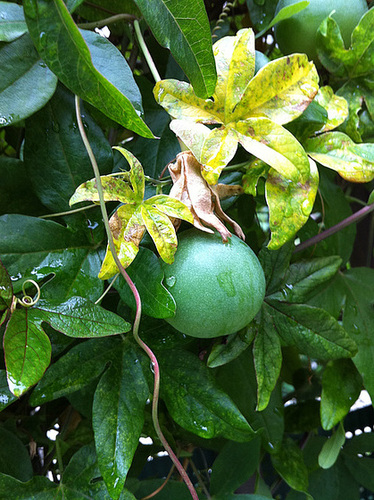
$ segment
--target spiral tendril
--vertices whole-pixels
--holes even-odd
[[[41,292],[39,285],[35,281],[31,279],[26,279],[28,280],[25,280],[22,286],[23,297],[17,301],[25,307],[31,307],[35,305],[36,305],[40,298]],[[27,283],[29,283],[33,284],[37,291],[36,298],[32,298],[31,296],[27,295],[25,288]]]
[[[222,26],[229,15],[230,11],[234,8],[236,4],[236,0],[232,1],[234,2],[226,2],[224,3],[222,11],[220,15],[212,32],[212,39],[214,39],[218,37],[217,32],[218,31],[223,28],[222,27]]]

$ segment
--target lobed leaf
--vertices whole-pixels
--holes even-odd
[[[10,43],[2,44],[0,50],[0,127],[7,126],[20,121],[31,115],[43,107],[52,96],[56,88],[57,82],[57,78],[44,63],[39,56],[28,33]]]
[[[203,99],[196,96],[191,85],[186,82],[170,79],[157,82],[154,88],[154,95],[157,102],[175,119],[183,119],[195,122],[213,123],[223,123],[224,119],[224,114],[223,103],[214,101],[213,99]]]
[[[267,118],[261,117],[238,121],[235,125],[235,130],[238,136],[239,143],[249,152],[272,167],[286,179],[298,182],[298,181],[305,182],[310,176],[310,168],[308,160],[304,150],[300,144],[291,133],[281,126]]]
[[[71,91],[102,111],[105,115],[119,123],[123,126],[143,136],[152,138],[153,134],[139,116],[141,112],[140,95],[130,70],[124,58],[112,44],[99,35],[92,32],[81,34],[62,0],[27,0],[23,3],[25,16],[29,31],[34,44],[43,60],[58,77]],[[112,65],[107,65],[107,58],[117,62]],[[112,66],[117,72],[113,77]],[[85,37],[91,47],[86,44]]]
[[[161,45],[170,49],[175,60],[181,67],[191,82],[197,95],[203,98],[209,97],[213,94],[216,81],[216,72],[211,43],[211,35],[209,23],[203,0],[197,0],[193,2],[186,2],[182,0],[153,0],[151,4],[148,0],[135,0],[154,36]]]
[[[232,114],[231,120],[237,122],[251,117],[266,117],[280,125],[287,123],[298,117],[306,109],[317,93],[319,76],[313,63],[308,61],[306,54],[292,54],[275,60],[269,63],[260,70],[247,85],[241,99]]]
[[[265,308],[273,318],[273,323],[281,339],[283,344],[297,347],[303,353],[311,357],[323,360],[328,360],[351,357],[356,354],[357,348],[355,343],[337,320],[328,314],[325,310],[313,307],[303,304],[290,304],[267,299]]]
[[[271,239],[269,243],[269,248],[273,250],[278,248],[295,236],[307,221],[312,210],[317,192],[319,178],[317,168],[313,160],[310,160],[310,177],[304,182],[290,182],[273,169],[269,171],[265,185],[266,191],[266,199],[269,209],[269,221],[271,233]]]
[[[188,222],[193,223],[193,217],[189,209],[184,203],[177,199],[167,195],[157,195],[145,200],[143,205],[146,207],[152,207],[169,216],[170,217],[178,218],[184,220]]]
[[[35,324],[41,325],[42,322],[46,322],[56,330],[61,332],[68,336],[76,338],[83,338],[100,337],[129,332],[131,325],[122,318],[114,313],[82,297],[72,297],[65,302],[61,303],[55,303],[41,300],[29,311],[30,317]]]
[[[129,151],[122,147],[118,146],[112,148],[118,151],[125,157],[128,162],[130,166],[130,170],[129,177],[134,193],[134,201],[141,203],[144,197],[145,184],[145,180],[143,168],[141,164],[137,158]]]
[[[102,184],[104,197],[104,201],[108,202],[111,201],[116,201],[125,203],[134,204],[137,202],[134,193],[126,179],[126,177],[108,175],[106,176],[101,176],[100,179]],[[78,186],[73,195],[68,202],[70,206],[83,201],[92,201],[97,203],[100,201],[95,178],[85,182]]]
[[[344,178],[352,182],[368,182],[374,178],[374,145],[370,143],[360,144],[355,144],[348,136],[341,132],[328,132],[314,138],[308,139],[305,144],[305,149],[312,158],[323,165],[336,171]]]
[[[14,311],[7,325],[3,340],[8,383],[10,391],[18,398],[41,379],[50,362],[51,356],[51,345],[48,337],[29,314],[29,310],[25,308],[21,308]]]

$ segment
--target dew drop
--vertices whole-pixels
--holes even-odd
[[[175,276],[171,276],[167,278],[166,279],[166,283],[169,287],[173,287],[175,285],[176,281],[176,277]]]

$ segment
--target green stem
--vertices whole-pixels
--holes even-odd
[[[79,130],[86,149],[93,167],[103,220],[107,234],[109,247],[115,262],[121,274],[124,278],[134,296],[136,304],[136,311],[133,329],[133,334],[134,338],[138,344],[146,353],[150,359],[153,367],[154,375],[154,389],[152,403],[152,419],[157,435],[188,488],[193,500],[199,500],[193,485],[188,475],[164,436],[161,429],[158,418],[158,407],[160,383],[160,373],[158,361],[155,355],[149,347],[142,340],[139,336],[139,328],[141,316],[141,301],[139,293],[135,285],[121,263],[118,257],[109,224],[109,221],[105,204],[103,188],[101,182],[99,169],[94,155],[92,149],[85,132],[81,117],[80,106],[80,100],[78,96],[75,96],[76,113]]]
[[[162,80],[161,79],[161,78],[156,67],[149,51],[146,45],[140,28],[139,22],[140,21],[136,20],[134,22],[134,26],[138,41],[145,58],[149,68],[156,83]]]
[[[56,454],[59,471],[60,475],[62,476],[64,468],[63,467],[63,463],[61,449],[58,435],[55,442],[56,450]]]
[[[136,18],[134,15],[123,13],[115,15],[114,15],[104,19],[93,22],[86,23],[82,23],[78,24],[78,27],[82,29],[91,30],[96,28],[100,28],[116,22],[122,21],[126,21],[133,22]]]
[[[91,208],[97,207],[98,205],[94,203],[87,206],[63,212],[56,213],[39,216],[39,218],[43,219],[59,217],[61,216],[68,215],[81,212]]]

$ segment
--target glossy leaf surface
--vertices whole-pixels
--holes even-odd
[[[9,42],[13,41],[24,34],[27,30],[27,26],[24,18],[22,6],[8,2],[2,1],[0,4],[0,41]]]
[[[298,491],[302,491],[306,493],[308,486],[308,472],[304,462],[301,449],[297,446],[296,442],[289,438],[283,442],[279,452],[271,456],[272,462],[276,470],[287,483],[294,489]],[[311,498],[308,494],[307,498]]]
[[[41,57],[49,67],[69,89],[99,109],[105,114],[125,127],[146,137],[153,137],[151,132],[139,116],[141,109],[139,92],[125,61],[120,55],[115,47],[99,35],[89,33],[84,35],[88,41],[88,45],[75,24],[62,0],[55,0],[51,3],[45,0],[32,1],[28,0],[24,4],[25,17],[31,37]],[[102,74],[103,52],[105,57],[113,57],[117,62],[113,67],[120,67],[122,78],[120,88],[116,88],[119,78],[111,72],[111,67],[106,66],[108,71]],[[62,55],[56,58],[57,53]]]
[[[57,82],[57,78],[50,70],[40,58],[27,32],[23,36],[8,44],[4,44],[0,49],[0,78],[1,82],[0,89],[0,126],[5,126],[10,125],[26,118],[34,113],[45,105],[52,96],[55,90]],[[22,60],[22,65],[18,64]],[[16,92],[17,98],[14,98]]]
[[[216,74],[214,60],[211,45],[211,37],[208,19],[202,0],[191,2],[163,0],[153,0],[152,4],[145,0],[135,0],[145,19],[158,42],[163,46],[169,48],[175,59],[180,65],[191,82],[197,95],[203,98],[210,97],[214,91],[216,80]]]
[[[9,276],[8,272],[0,261],[0,311],[10,308],[12,304],[13,292],[12,283]]]
[[[41,379],[50,362],[51,356],[51,345],[49,339],[42,329],[29,318],[29,311],[25,308],[21,308],[14,311],[8,323],[4,338],[4,347],[8,384],[11,391],[16,397],[20,396]]]

